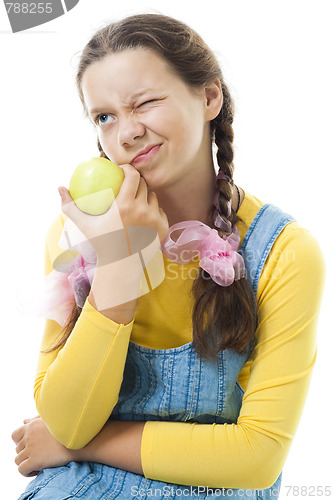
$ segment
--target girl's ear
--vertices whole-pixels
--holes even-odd
[[[222,107],[223,101],[223,95],[220,81],[218,78],[213,81],[205,85],[204,92],[205,90],[205,116],[207,121],[213,120],[219,113]]]

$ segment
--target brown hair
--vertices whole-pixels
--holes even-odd
[[[221,81],[223,96],[223,104],[219,114],[211,123],[211,135],[217,146],[217,161],[222,178],[217,180],[218,192],[216,204],[220,220],[225,223],[218,226],[220,237],[231,232],[233,225],[240,220],[234,211],[229,209],[233,183],[233,129],[234,105],[228,89],[223,79],[222,73],[215,56],[199,35],[185,24],[167,16],[156,14],[143,14],[132,16],[106,26],[97,31],[85,47],[80,58],[76,79],[77,89],[86,114],[87,112],[81,86],[82,78],[85,71],[91,64],[113,53],[138,47],[151,49],[161,56],[190,88],[199,88],[217,78]],[[227,287],[218,286],[202,269],[194,281],[192,290],[195,301],[192,320],[193,326],[193,344],[197,352],[204,357],[214,357],[218,351],[228,348],[241,352],[249,346],[253,338],[257,320],[256,303],[254,293],[248,281],[244,278]],[[71,331],[80,311],[76,308],[62,337],[54,349],[64,344]],[[106,156],[98,140],[98,146],[101,156]],[[212,218],[214,208],[212,203]]]

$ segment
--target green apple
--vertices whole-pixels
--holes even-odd
[[[80,210],[91,215],[100,215],[108,211],[119,191],[124,179],[124,174],[122,169],[117,165],[106,158],[98,157],[93,157],[91,159],[81,162],[74,171],[69,184],[69,192],[75,203]]]

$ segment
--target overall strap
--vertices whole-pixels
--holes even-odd
[[[268,255],[276,239],[286,225],[295,220],[292,216],[284,212],[277,207],[271,204],[265,204],[260,208],[247,231],[239,250],[244,259],[246,268],[246,276],[257,293],[258,284],[262,270]]]

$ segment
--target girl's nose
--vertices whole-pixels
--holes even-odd
[[[145,127],[135,116],[131,115],[118,121],[118,144],[124,147],[133,145],[137,139],[142,137],[145,133]]]

